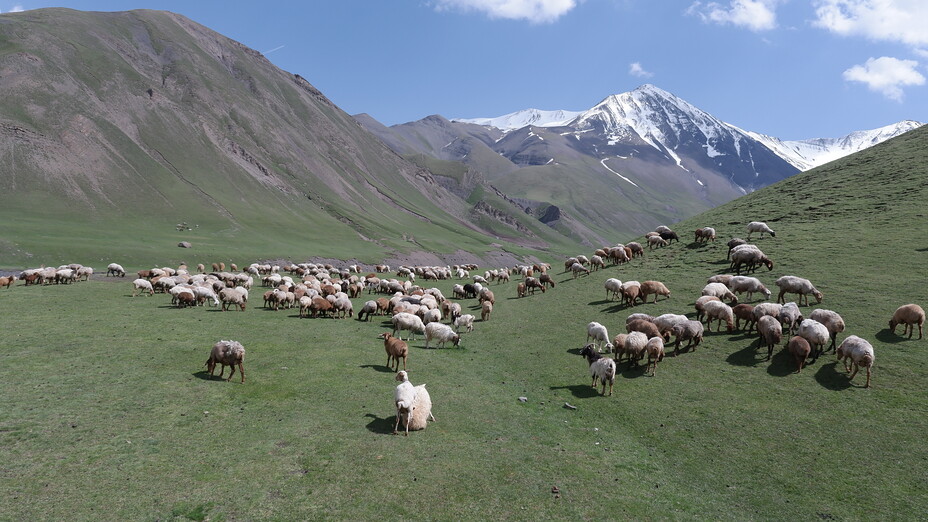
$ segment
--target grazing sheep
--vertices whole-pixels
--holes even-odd
[[[472,332],[474,327],[473,324],[476,316],[469,314],[465,314],[456,318],[453,322],[455,326],[455,331],[460,332],[461,328],[465,328],[465,332]]]
[[[728,286],[729,281],[735,276],[728,274],[721,274],[715,275],[707,279],[707,284],[714,283],[721,283]]]
[[[416,397],[413,403],[412,415],[407,424],[408,430],[415,430],[413,431],[424,430],[427,426],[427,420],[436,421],[431,412],[432,404],[429,393],[426,389],[425,384],[415,385]]]
[[[728,299],[731,304],[738,304],[738,297],[723,283],[707,283],[701,291],[701,295],[706,296],[713,296],[717,297],[721,300]]]
[[[816,298],[817,303],[821,303],[823,296],[822,292],[816,289],[809,280],[789,275],[779,277],[775,283],[780,289],[777,300],[778,303],[782,302],[785,303],[784,295],[787,293],[794,293],[799,294],[799,305],[802,305],[802,299],[805,298],[806,306],[808,306],[808,295],[811,294]]]
[[[736,247],[744,244],[748,244],[746,240],[739,238],[733,238],[727,242],[728,249],[728,253],[726,259],[729,259],[732,251]]]
[[[867,341],[855,335],[849,335],[836,350],[836,354],[839,361],[843,361],[846,371],[851,374],[848,380],[852,380],[861,367],[865,367],[867,372],[866,388],[870,388],[871,378],[871,372],[875,357],[874,350],[871,344]],[[851,366],[853,366],[853,372],[851,373]]]
[[[698,298],[695,303],[696,317],[696,321],[702,321],[705,315],[705,303],[709,301],[720,301],[720,298],[715,296],[709,295],[705,295]]]
[[[627,281],[622,284],[621,289],[624,303],[628,306],[634,306],[636,300],[640,299],[641,287],[641,283],[637,281]]]
[[[665,296],[669,299],[671,293],[663,283],[659,281],[649,280],[641,283],[641,297],[644,302],[647,302],[647,297],[652,294],[655,296],[654,303],[656,303],[658,295]]]
[[[670,244],[659,235],[654,236],[649,236],[647,239],[649,249],[653,250],[654,246],[662,247],[666,246]]]
[[[122,266],[116,263],[110,263],[107,268],[106,276],[123,277],[126,275],[126,271]]]
[[[645,352],[645,348],[648,341],[646,334],[639,332],[629,332],[625,340],[624,353],[625,355],[626,353],[630,366],[633,361],[636,367],[637,367]]]
[[[139,278],[133,281],[134,289],[132,297],[135,297],[138,293],[143,292],[148,292],[150,296],[153,296],[154,292],[151,282],[143,278]]]
[[[787,345],[787,349],[790,354],[792,354],[797,366],[797,373],[801,373],[801,370],[805,364],[808,357],[811,352],[811,347],[806,339],[797,335],[790,338]]]
[[[763,302],[754,306],[752,313],[755,324],[761,316],[768,315],[774,317],[779,317],[779,313],[781,309],[781,305],[777,303]]]
[[[625,248],[631,251],[631,255],[628,257],[642,257],[644,254],[644,248],[640,243],[636,242],[630,242],[625,245]]]
[[[409,340],[415,340],[415,333],[424,333],[425,329],[425,325],[419,317],[413,314],[406,312],[400,312],[392,316],[391,321],[394,327],[392,333],[395,337],[398,330],[408,330],[410,334]]]
[[[359,311],[358,316],[358,321],[364,321],[365,314],[367,317],[366,321],[370,321],[372,315],[378,311],[378,303],[374,300],[367,300]],[[301,297],[301,315],[303,310],[302,304],[303,302]]]
[[[610,344],[610,338],[606,327],[597,322],[594,321],[587,324],[587,329],[588,333],[587,337],[587,341],[592,340],[592,344],[601,352],[605,346],[607,352],[611,352],[613,347]]]
[[[555,288],[556,284],[550,275],[550,274],[542,272],[538,277],[538,281],[543,287],[550,286],[551,288]]]
[[[620,358],[624,351],[624,346],[628,334],[622,333],[615,336],[612,341],[613,351],[615,355],[615,359],[617,363],[620,362]]]
[[[710,227],[705,227],[696,229],[695,234],[695,242],[701,242],[716,241],[716,232],[714,228]]]
[[[701,322],[692,320],[686,320],[688,321],[675,324],[671,331],[675,339],[674,355],[678,355],[681,342],[686,339],[687,343],[683,350],[687,350],[692,346],[694,350],[702,341],[704,330]]]
[[[655,228],[654,232],[658,234],[670,232],[672,232],[672,229],[664,225],[660,225]]]
[[[716,319],[718,324],[717,331],[720,331],[723,319],[726,324],[728,332],[732,332],[734,327],[734,316],[732,308],[728,305],[720,301],[710,301],[704,304],[706,315],[706,325],[708,330],[711,331],[711,320]]]
[[[606,384],[609,383],[609,396],[612,395],[616,372],[616,362],[611,358],[602,356],[598,352],[593,344],[588,344],[581,349],[580,354],[587,359],[592,380],[591,386],[595,389],[598,379],[603,383],[602,395],[606,395],[605,390]]]
[[[675,324],[685,322],[689,320],[685,315],[679,314],[662,314],[653,319],[654,324],[658,326],[658,329],[662,337],[664,337],[665,341],[669,340],[670,332]]]
[[[82,280],[87,281],[93,275],[94,271],[93,267],[82,266],[77,269],[76,274],[78,280]]]
[[[618,279],[614,278],[610,278],[605,281],[604,286],[606,292],[606,296],[611,302],[611,300],[619,298],[621,291],[622,282]]]
[[[830,334],[828,330],[824,325],[813,319],[805,319],[800,323],[798,335],[806,339],[809,343],[812,350],[813,361],[817,360],[817,358],[822,352],[823,347],[830,341]]]
[[[387,356],[387,366],[393,371],[398,371],[399,359],[403,358],[404,370],[407,368],[408,344],[401,339],[395,337],[389,332],[384,332],[377,337],[384,339],[384,345]]]
[[[922,338],[922,331],[926,316],[925,311],[918,304],[908,304],[898,307],[889,322],[889,326],[893,335],[897,325],[903,324],[904,328],[902,333],[903,337],[908,329],[909,334],[908,338],[911,338],[914,331],[914,326],[918,324],[919,334],[918,340]],[[869,367],[868,369],[868,380],[869,378]]]
[[[747,304],[739,304],[732,307],[733,313],[735,317],[735,328],[741,332],[742,328],[739,321],[745,320],[744,329],[752,330],[756,320],[755,319],[753,314],[754,306]]]
[[[590,271],[578,262],[571,264],[570,271],[572,272],[573,278],[577,278],[578,274],[589,275]]]
[[[401,382],[396,387],[394,391],[394,403],[396,411],[396,423],[394,429],[393,434],[397,434],[399,424],[402,422],[405,428],[407,437],[417,392],[416,388],[409,382],[406,370],[397,372],[395,380]]]
[[[788,326],[788,330],[789,335],[793,335],[795,330],[804,318],[798,306],[795,302],[790,302],[785,304],[781,307],[777,317],[782,326]],[[817,318],[816,319],[814,311],[811,318],[824,323],[824,322]]]
[[[753,221],[747,225],[748,235],[748,239],[750,239],[751,234],[755,232],[760,232],[762,238],[764,233],[768,233],[771,237],[775,237],[776,235],[774,231],[768,227],[766,223],[762,222]]]
[[[222,288],[219,293],[219,298],[222,303],[221,311],[226,311],[230,306],[240,306],[241,311],[245,311],[247,300],[246,295],[236,288]]]
[[[730,290],[735,294],[746,293],[749,300],[752,298],[753,293],[759,292],[764,294],[765,299],[769,299],[771,292],[757,278],[746,276],[742,276],[738,275],[731,278],[728,283]]]
[[[773,269],[774,264],[756,245],[746,244],[735,247],[731,252],[731,261],[730,268],[740,274],[741,266],[745,265],[747,271],[753,272],[762,264],[768,267],[768,271]]]
[[[598,270],[602,268],[605,268],[605,264],[601,256],[597,255],[593,255],[590,259],[590,266],[593,271]]]
[[[656,367],[658,362],[662,361],[664,354],[664,341],[662,337],[658,336],[649,339],[645,347],[645,351],[647,352],[647,360],[645,372],[646,374],[650,367],[652,376],[656,375]]]
[[[767,361],[771,358],[773,352],[774,346],[780,343],[782,339],[782,327],[779,321],[775,317],[765,315],[758,320],[757,327],[762,343],[768,347]]]
[[[517,293],[517,298],[521,298],[526,296],[526,286],[524,282],[519,282],[516,287]]]
[[[540,280],[534,277],[528,276],[523,279],[527,290],[532,294],[534,294],[536,289],[540,289],[543,294],[547,290],[544,284],[540,282]]]
[[[836,312],[825,309],[816,309],[810,314],[810,318],[822,323],[828,330],[831,338],[831,342],[829,346],[829,350],[835,350],[836,336],[845,330],[845,323],[842,317]]]
[[[651,315],[642,313],[633,313],[628,316],[626,320],[626,325],[634,320],[638,319],[642,319],[650,322],[654,322],[655,317]]]
[[[481,321],[487,321],[490,319],[493,308],[493,304],[488,301],[484,301],[481,306]]]
[[[652,322],[641,319],[636,319],[626,324],[626,329],[628,333],[634,332],[640,332],[646,335],[649,339],[655,337],[661,337],[661,333],[657,325]]]
[[[424,326],[426,342],[425,348],[429,348],[429,344],[434,338],[439,346],[444,347],[446,342],[451,341],[454,347],[459,345],[460,337],[450,326],[437,322],[430,322]]]
[[[205,364],[210,375],[214,375],[214,370],[217,364],[221,365],[220,380],[223,375],[225,367],[229,366],[231,370],[227,381],[231,381],[237,365],[241,374],[241,382],[245,382],[245,373],[243,367],[243,363],[245,354],[245,350],[240,342],[231,340],[228,341],[220,340],[212,348],[208,359]]]

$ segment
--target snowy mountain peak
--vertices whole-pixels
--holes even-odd
[[[451,119],[452,122],[468,123],[496,127],[506,132],[530,125],[540,127],[552,127],[565,125],[578,116],[582,112],[561,110],[548,111],[531,108],[493,118]]]

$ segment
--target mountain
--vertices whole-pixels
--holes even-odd
[[[823,162],[918,126],[913,121],[866,133],[857,133],[841,139],[784,142],[730,125],[674,95],[647,83],[632,91],[610,96],[583,112],[524,110],[496,118],[446,119],[438,115],[391,127],[362,124],[401,154],[424,154],[450,161],[460,161],[487,178],[493,186],[533,209],[557,209],[546,224],[592,245],[607,239],[611,234],[637,235],[661,223],[672,223],[798,173],[814,161]]]
[[[82,252],[94,258],[150,259],[152,248],[175,248],[181,239],[191,242],[197,255],[306,257],[333,255],[350,242],[357,242],[356,256],[374,262],[409,251],[480,253],[508,249],[565,249],[577,243],[526,215],[523,207],[498,197],[480,206],[447,190],[448,180],[397,155],[299,75],[280,70],[258,52],[179,15],[164,11],[88,12],[55,8],[0,14],[0,132],[4,145],[0,153],[0,220],[18,225],[0,230],[0,260],[18,265],[57,251],[53,244],[81,239]],[[192,230],[179,234],[176,226],[185,224]]]

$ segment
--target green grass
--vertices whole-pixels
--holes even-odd
[[[560,259],[553,259],[556,289],[516,300],[514,284],[492,285],[498,299],[492,319],[464,336],[461,347],[425,351],[423,339],[411,342],[410,373],[413,383],[428,383],[437,422],[408,437],[391,435],[393,382],[378,335],[388,323],[296,318],[296,312],[261,310],[258,287],[246,313],[171,309],[165,296],[130,298],[131,283],[100,280],[66,286],[0,288],[3,339],[0,350],[0,518],[14,520],[282,519],[573,519],[856,520],[921,519],[928,510],[925,434],[928,429],[928,395],[922,372],[926,342],[890,334],[886,323],[897,305],[924,301],[928,230],[923,223],[928,192],[928,131],[917,131],[674,225],[683,240],[625,265],[575,279],[560,271]],[[664,359],[653,378],[623,365],[612,397],[599,397],[589,386],[587,363],[575,354],[584,343],[586,323],[596,320],[618,334],[630,312],[693,314],[692,304],[708,276],[727,270],[725,241],[754,219],[767,220],[778,236],[755,241],[777,263],[773,270],[755,274],[769,286],[784,273],[810,278],[825,294],[822,306],[842,313],[850,333],[870,340],[877,352],[872,388],[864,390],[862,375],[850,382],[830,353],[797,375],[784,352],[765,362],[754,335],[712,331],[696,351]],[[245,384],[210,379],[202,370],[212,342],[231,337],[247,347]],[[628,309],[605,299],[604,279],[663,280],[673,297]],[[715,225],[721,241],[705,246],[690,242],[692,228]],[[155,255],[128,270],[170,263]],[[449,297],[452,281],[436,284]],[[464,309],[476,314],[476,301],[468,300]]]

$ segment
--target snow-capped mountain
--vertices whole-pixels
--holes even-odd
[[[534,109],[527,109],[493,118],[451,119],[452,122],[467,123],[494,127],[506,132],[522,128],[529,125],[541,127],[551,127],[564,125],[578,116],[583,112],[560,110],[550,111]]]
[[[922,126],[922,123],[910,120],[905,120],[900,122],[871,130],[857,131],[839,138],[819,138],[803,140],[781,140],[777,138],[754,132],[746,133],[761,142],[776,153],[801,170],[807,170],[850,154],[867,148],[886,140]]]

